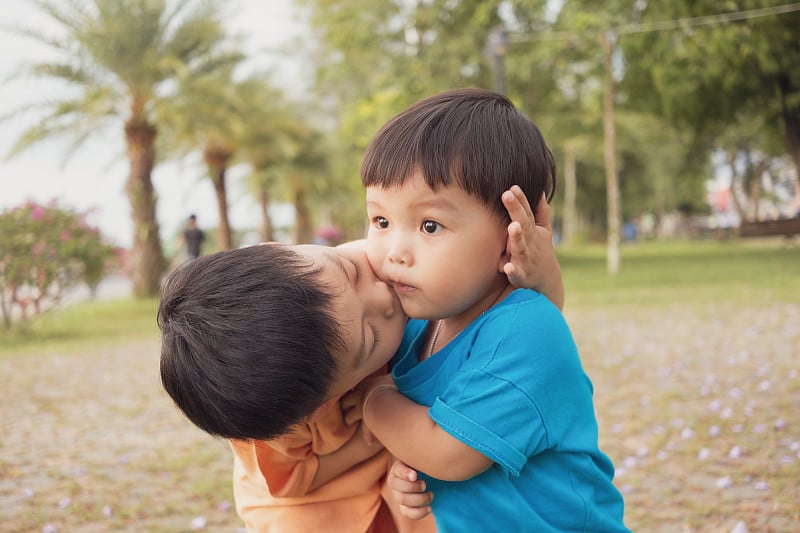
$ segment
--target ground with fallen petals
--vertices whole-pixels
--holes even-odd
[[[566,312],[595,388],[596,407],[601,429],[601,445],[617,466],[616,483],[626,498],[626,524],[636,532],[791,532],[800,530],[800,317],[800,302],[785,301],[744,306],[730,302],[658,305],[568,306]],[[225,445],[199,432],[181,417],[161,389],[158,377],[158,342],[155,336],[131,343],[100,345],[75,353],[44,353],[0,358],[0,421],[0,508],[4,532],[196,531],[233,532],[242,527],[232,507],[229,452]]]

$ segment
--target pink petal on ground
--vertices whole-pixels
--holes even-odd
[[[760,491],[765,491],[769,490],[769,486],[767,482],[763,481],[756,481],[753,486],[754,489]]]
[[[732,459],[738,459],[741,455],[741,448],[737,445],[738,446],[733,446],[729,452],[728,457]]]
[[[731,531],[731,533],[748,533],[748,529],[743,521],[740,521],[736,523],[734,527]]]
[[[783,419],[780,419],[776,420],[774,427],[779,430],[785,428],[786,424],[786,421]]]
[[[702,448],[698,453],[698,460],[703,461],[709,457],[710,452],[708,448]]]
[[[760,424],[756,424],[753,428],[753,432],[757,434],[764,433],[767,429],[767,425],[762,423],[758,423]]]
[[[721,401],[717,399],[713,399],[709,404],[709,410],[713,412],[718,412],[721,407]]]
[[[717,488],[722,489],[728,488],[732,486],[733,484],[732,479],[728,476],[724,476],[724,477],[717,479],[716,484]]]
[[[714,425],[709,428],[708,434],[713,437],[715,437],[719,435],[720,434],[720,430],[719,426],[715,425]]]
[[[219,503],[218,508],[219,511],[225,512],[231,509],[231,503],[227,501],[223,501]]]
[[[71,499],[69,498],[62,498],[59,502],[58,504],[59,508],[64,509],[70,506],[71,504]]]
[[[58,526],[54,524],[50,523],[44,525],[42,529],[42,533],[57,533],[58,531]]]
[[[763,380],[759,385],[759,391],[764,392],[764,391],[768,391],[771,387],[771,383],[767,380]]]
[[[191,529],[196,530],[202,529],[206,527],[207,523],[207,519],[203,516],[199,516],[192,519],[190,525]]]
[[[681,433],[681,438],[684,440],[692,439],[695,435],[693,430],[690,428],[684,428]]]
[[[106,518],[110,518],[111,517],[113,513],[112,509],[110,505],[105,505],[102,509],[103,514]]]

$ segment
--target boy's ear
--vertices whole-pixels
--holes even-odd
[[[307,418],[309,422],[315,422],[321,418],[330,408],[337,404],[339,398],[334,397],[326,401],[314,410]]]

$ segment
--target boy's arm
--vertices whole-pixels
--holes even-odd
[[[235,451],[242,457],[248,457],[247,450],[251,448],[254,452],[255,465],[265,480],[270,494],[275,497],[301,497],[318,488],[357,464],[372,457],[384,447],[380,443],[368,444],[358,431],[354,431],[352,437],[334,452],[324,455],[317,455],[312,451],[311,434],[307,428],[300,427],[290,434],[268,441],[231,441]]]
[[[375,380],[371,380],[367,386],[363,408],[363,421],[378,440],[398,459],[404,463],[435,478],[448,481],[459,481],[468,479],[484,471],[491,466],[492,460],[444,431],[429,417],[427,407],[415,403],[400,393],[394,388],[387,387],[385,383],[381,386]]]
[[[314,477],[308,491],[313,491],[356,465],[370,458],[383,449],[383,445],[379,441],[367,442],[357,430],[345,445],[330,454],[318,456],[318,466]]]
[[[563,309],[564,299],[564,287],[559,264],[554,251],[549,207],[544,195],[538,201],[535,212],[531,210],[529,202],[520,188],[516,185],[502,194],[502,200],[511,218],[511,222],[508,227],[507,253],[509,262],[505,265],[504,270],[511,284],[519,288],[531,288],[543,293],[558,309]]]

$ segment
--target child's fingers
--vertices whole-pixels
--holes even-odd
[[[508,212],[511,222],[516,221],[523,225],[531,224],[535,224],[533,213],[527,200],[521,190],[518,186],[514,186],[501,195],[501,199]]]
[[[507,251],[512,257],[517,254],[524,255],[527,251],[527,237],[524,232],[521,224],[517,221],[514,221],[509,224],[507,231],[508,235],[507,247]]]
[[[418,475],[416,470],[410,467],[400,460],[395,459],[390,470],[389,481],[390,488],[395,488],[392,484],[393,479],[397,478],[402,480],[406,480],[410,482],[416,482],[418,479]],[[420,490],[424,490],[424,481],[423,486]]]
[[[522,190],[518,185],[513,185],[510,189],[515,196],[517,200],[523,208],[525,212],[525,216],[528,218],[535,219],[535,214],[533,209],[531,209],[531,205],[528,198]]]
[[[401,514],[407,518],[414,520],[418,520],[424,518],[432,513],[432,509],[430,506],[416,507],[409,507],[400,505],[400,510]]]
[[[418,519],[430,514],[430,505],[433,500],[433,492],[413,493],[406,493],[393,491],[393,497],[401,508],[406,510],[402,513],[409,518]]]
[[[360,406],[354,406],[344,411],[344,420],[346,424],[351,425],[358,422],[362,419],[362,411]]]

